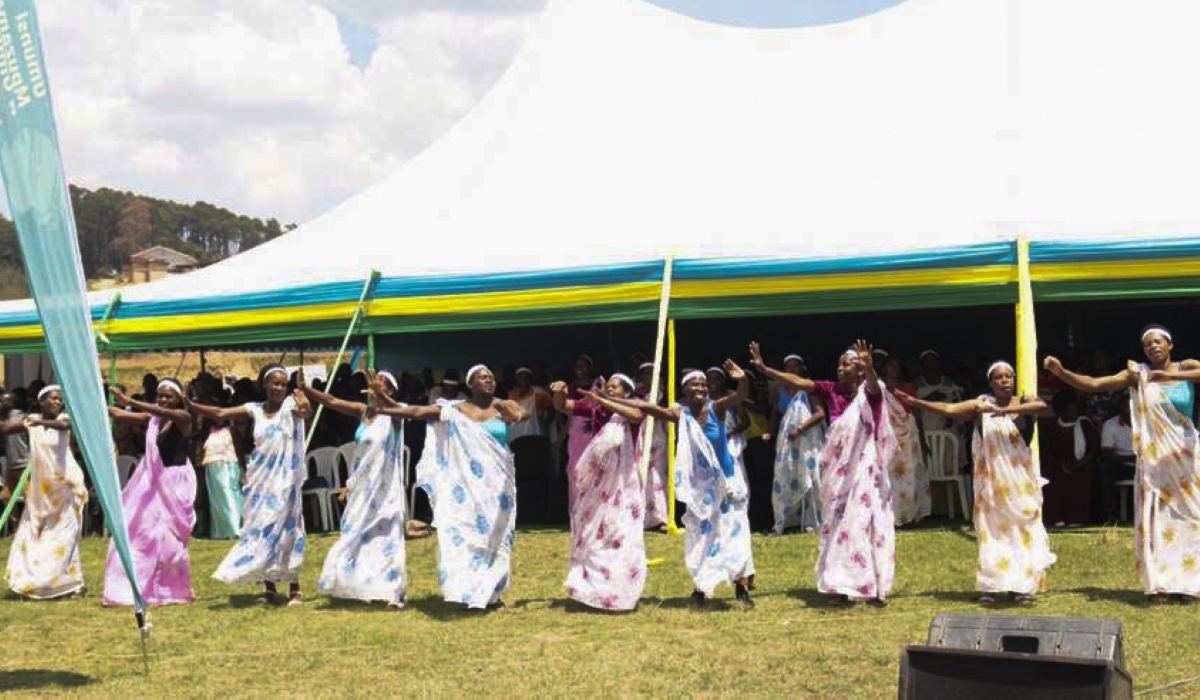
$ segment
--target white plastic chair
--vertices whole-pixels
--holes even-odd
[[[356,456],[356,442],[352,441],[344,444],[337,448],[342,463],[345,467],[345,472],[347,479],[351,476]]]
[[[141,461],[138,457],[130,455],[118,455],[116,463],[120,486],[123,490],[130,478],[133,470]]]
[[[337,448],[338,456],[338,489],[347,484],[353,472],[356,455],[356,442],[348,442]],[[331,511],[334,522],[340,522],[343,511],[343,505],[339,498],[339,494],[335,492],[330,494]],[[345,473],[346,481],[342,481],[342,473]]]
[[[321,531],[330,531],[332,521],[331,502],[334,492],[339,486],[337,463],[339,455],[337,448],[329,447],[325,447],[309,452],[306,458],[306,465],[308,477],[317,476],[324,478],[328,486],[312,488],[302,490],[302,498],[312,497],[317,499],[318,508],[317,515],[320,521],[318,525]]]
[[[1118,491],[1120,499],[1120,517],[1123,522],[1128,522],[1132,519],[1129,506],[1130,497],[1134,489],[1134,481],[1131,479],[1114,482]]]
[[[952,519],[956,518],[955,499],[956,492],[960,501],[965,518],[970,521],[972,517],[972,505],[967,495],[967,476],[958,472],[958,458],[960,446],[960,437],[950,430],[932,430],[925,433],[926,440],[929,450],[927,457],[931,485],[939,483],[951,485],[947,492],[948,515]],[[957,484],[957,491],[952,487]]]

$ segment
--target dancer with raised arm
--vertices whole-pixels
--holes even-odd
[[[772,489],[772,503],[774,515],[773,535],[782,535],[786,529],[794,527],[820,528],[822,520],[820,510],[820,480],[819,459],[826,437],[825,423],[826,412],[823,400],[816,395],[776,383],[772,405],[772,425],[777,432]],[[791,354],[784,358],[784,373],[807,379],[808,373],[801,355]]]
[[[433,434],[427,441],[417,469],[418,484],[428,495],[434,514],[433,525],[438,531],[439,559],[439,580],[445,600],[475,609],[504,607],[500,597],[510,584],[510,560],[514,537],[516,498],[513,456],[506,446],[507,426],[525,418],[524,412],[514,403],[495,398],[495,376],[486,366],[476,365],[465,376],[471,398],[427,407],[396,406],[384,393],[380,379],[372,383],[372,396],[381,404],[380,413],[398,418],[429,421]]]
[[[757,343],[750,344],[751,365],[791,389],[814,393],[824,400],[831,416],[831,428],[820,458],[822,518],[820,550],[816,568],[818,590],[829,595],[830,606],[845,607],[858,600],[882,607],[892,586],[894,574],[894,526],[887,466],[896,447],[891,427],[883,413],[883,386],[877,375],[871,357],[871,346],[861,339],[841,356],[837,370],[838,382],[815,381],[767,368]]]
[[[318,584],[318,590],[332,597],[366,602],[383,601],[393,610],[403,609],[406,597],[405,534],[405,504],[402,480],[403,448],[401,441],[401,421],[380,413],[376,403],[366,404],[342,400],[309,386],[301,369],[297,377],[298,385],[308,399],[338,413],[360,421],[356,436],[354,458],[347,484],[348,497],[340,528],[341,535],[327,555]],[[399,383],[391,372],[381,371],[376,375],[368,373],[369,380],[379,384],[379,391],[394,405]]]
[[[254,449],[248,460],[244,493],[243,529],[237,543],[221,563],[213,577],[228,584],[247,585],[263,582],[265,591],[256,601],[264,605],[275,604],[277,596],[276,583],[289,583],[289,605],[300,605],[302,601],[299,573],[303,560],[306,543],[302,506],[301,489],[306,477],[304,446],[306,421],[312,414],[310,403],[301,391],[288,395],[288,373],[281,364],[269,364],[261,370],[258,383],[266,401],[228,408],[221,408],[186,402],[190,412],[218,421],[253,421]]]
[[[1022,415],[1036,416],[1047,408],[1043,400],[1015,395],[1015,372],[1007,362],[996,362],[986,373],[992,392],[973,401],[953,403],[926,401],[902,392],[897,395],[904,403],[917,409],[957,421],[973,421],[976,430],[972,446],[974,467],[975,503],[973,514],[979,549],[977,588],[981,593],[978,603],[985,607],[995,606],[997,594],[1009,593],[1019,605],[1033,605],[1033,596],[1043,587],[1047,569],[1056,561],[1042,519],[1042,479],[1034,464],[1032,452],[1021,435],[1013,417]],[[1090,498],[1090,493],[1078,497]]]
[[[566,583],[570,597],[591,607],[608,610],[634,610],[646,581],[646,561],[643,537],[644,494],[638,470],[635,431],[643,416],[640,411],[612,400],[631,398],[636,386],[628,376],[618,373],[609,378],[603,395],[585,391],[584,400],[589,404],[605,407],[612,415],[583,452],[575,468],[578,497],[571,527],[571,561]],[[556,382],[551,387],[555,409],[570,416],[581,403],[567,398],[566,383]]]
[[[748,517],[748,489],[744,472],[730,453],[726,417],[748,394],[749,387],[744,371],[731,360],[724,363],[724,373],[738,384],[737,391],[714,400],[710,398],[705,373],[698,371],[688,373],[682,380],[683,396],[681,402],[669,408],[638,400],[615,400],[650,415],[679,424],[679,437],[675,468],[676,497],[688,507],[683,518],[686,530],[685,559],[695,587],[692,597],[694,605],[704,606],[718,584],[726,582],[734,583],[736,598],[748,606],[754,606],[749,593],[754,570],[750,524]]]
[[[110,389],[114,402],[108,413],[115,420],[144,427],[146,431],[144,457],[122,490],[121,503],[126,518],[138,588],[147,603],[162,605],[193,602],[195,598],[190,580],[190,565],[187,546],[196,520],[194,507],[198,482],[189,458],[189,446],[192,430],[192,416],[184,406],[183,387],[176,379],[162,379],[158,385],[154,404],[131,399],[117,388]],[[132,588],[114,547],[110,543],[105,575],[103,602],[105,606],[134,606]]]
[[[27,415],[21,424],[3,426],[4,435],[26,432],[29,439],[31,473],[24,492],[25,508],[11,547],[7,567],[7,579],[12,591],[29,599],[46,599],[69,595],[79,598],[86,593],[79,551],[87,492],[82,471],[70,452],[70,418],[64,411],[61,387],[49,384],[38,392],[39,413]]]
[[[1156,324],[1144,328],[1141,341],[1147,364],[1133,364],[1119,374],[1092,378],[1065,369],[1057,358],[1046,357],[1044,368],[1081,392],[1107,392],[1130,388],[1133,443],[1137,459],[1134,489],[1135,509],[1135,560],[1146,594],[1153,603],[1167,603],[1172,597],[1181,602],[1194,603],[1200,595],[1200,451],[1200,439],[1192,419],[1194,404],[1193,384],[1200,381],[1200,360],[1172,360],[1173,338],[1168,330]]]

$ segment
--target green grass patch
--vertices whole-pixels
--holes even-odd
[[[719,600],[703,612],[687,607],[690,580],[683,563],[683,536],[647,535],[648,556],[665,560],[653,568],[639,610],[626,614],[594,614],[568,601],[562,586],[568,561],[567,536],[561,531],[523,531],[518,534],[506,610],[493,613],[469,612],[442,602],[436,587],[436,543],[433,538],[408,542],[409,608],[399,612],[316,596],[316,578],[334,535],[312,536],[302,579],[309,598],[303,607],[261,609],[252,603],[258,589],[223,585],[209,578],[231,543],[194,540],[191,547],[193,579],[198,599],[193,605],[154,609],[149,674],[145,674],[131,612],[99,606],[105,541],[88,537],[82,553],[90,595],[79,601],[24,602],[8,592],[0,598],[0,689],[19,697],[446,697],[481,695],[497,697],[597,696],[696,697],[717,696],[867,698],[895,697],[900,652],[903,645],[924,642],[931,619],[940,612],[974,613],[975,541],[968,528],[935,523],[898,533],[897,585],[887,609],[827,610],[814,589],[815,535],[754,538],[758,588],[753,611],[735,604],[730,586],[718,589]],[[1134,572],[1130,530],[1068,530],[1051,534],[1058,559],[1036,609],[999,609],[996,613],[1119,618],[1124,624],[1127,664],[1140,690],[1200,675],[1200,608],[1146,605]],[[1200,683],[1154,694],[1154,698],[1200,696]],[[0,558],[6,559],[12,539],[0,540]]]

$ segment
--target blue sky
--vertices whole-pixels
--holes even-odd
[[[795,27],[834,23],[873,13],[901,3],[906,0],[645,0],[651,3],[676,12],[706,21],[748,27]],[[353,63],[361,69],[365,69],[380,40],[379,32],[370,26],[356,22],[344,13],[337,13],[339,28]]]

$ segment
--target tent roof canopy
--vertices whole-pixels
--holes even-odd
[[[1112,293],[1134,293],[1145,279],[1200,255],[1200,239],[1161,240],[1200,232],[1200,201],[1192,190],[1200,178],[1200,63],[1194,38],[1200,31],[1200,5],[1191,0],[1114,0],[1101,6],[1087,0],[910,0],[870,16],[832,25],[789,29],[751,29],[700,22],[637,0],[554,0],[507,72],[477,107],[432,146],[377,185],[287,235],[198,272],[126,289],[113,336],[202,338],[206,325],[195,314],[257,312],[258,320],[222,317],[219,326],[244,338],[275,325],[292,325],[290,332],[329,335],[373,267],[384,274],[370,315],[381,331],[539,322],[593,307],[599,320],[653,315],[665,256],[676,256],[681,313],[731,313],[731,305],[711,300],[734,296],[738,313],[766,313],[802,294],[822,294],[813,310],[842,308],[848,303],[908,305],[992,303],[1013,299],[1016,234],[1033,238],[1035,268],[1048,255],[1042,291],[1100,274]],[[1173,264],[1148,262],[1121,287],[1103,266],[1105,254],[1125,260],[1151,251]],[[0,347],[10,340],[4,327],[29,322],[18,305],[0,312]],[[1192,292],[1200,266],[1153,293]],[[921,284],[901,284],[917,259],[932,270]],[[917,300],[896,288],[924,287]],[[262,341],[284,339],[266,329]]]

